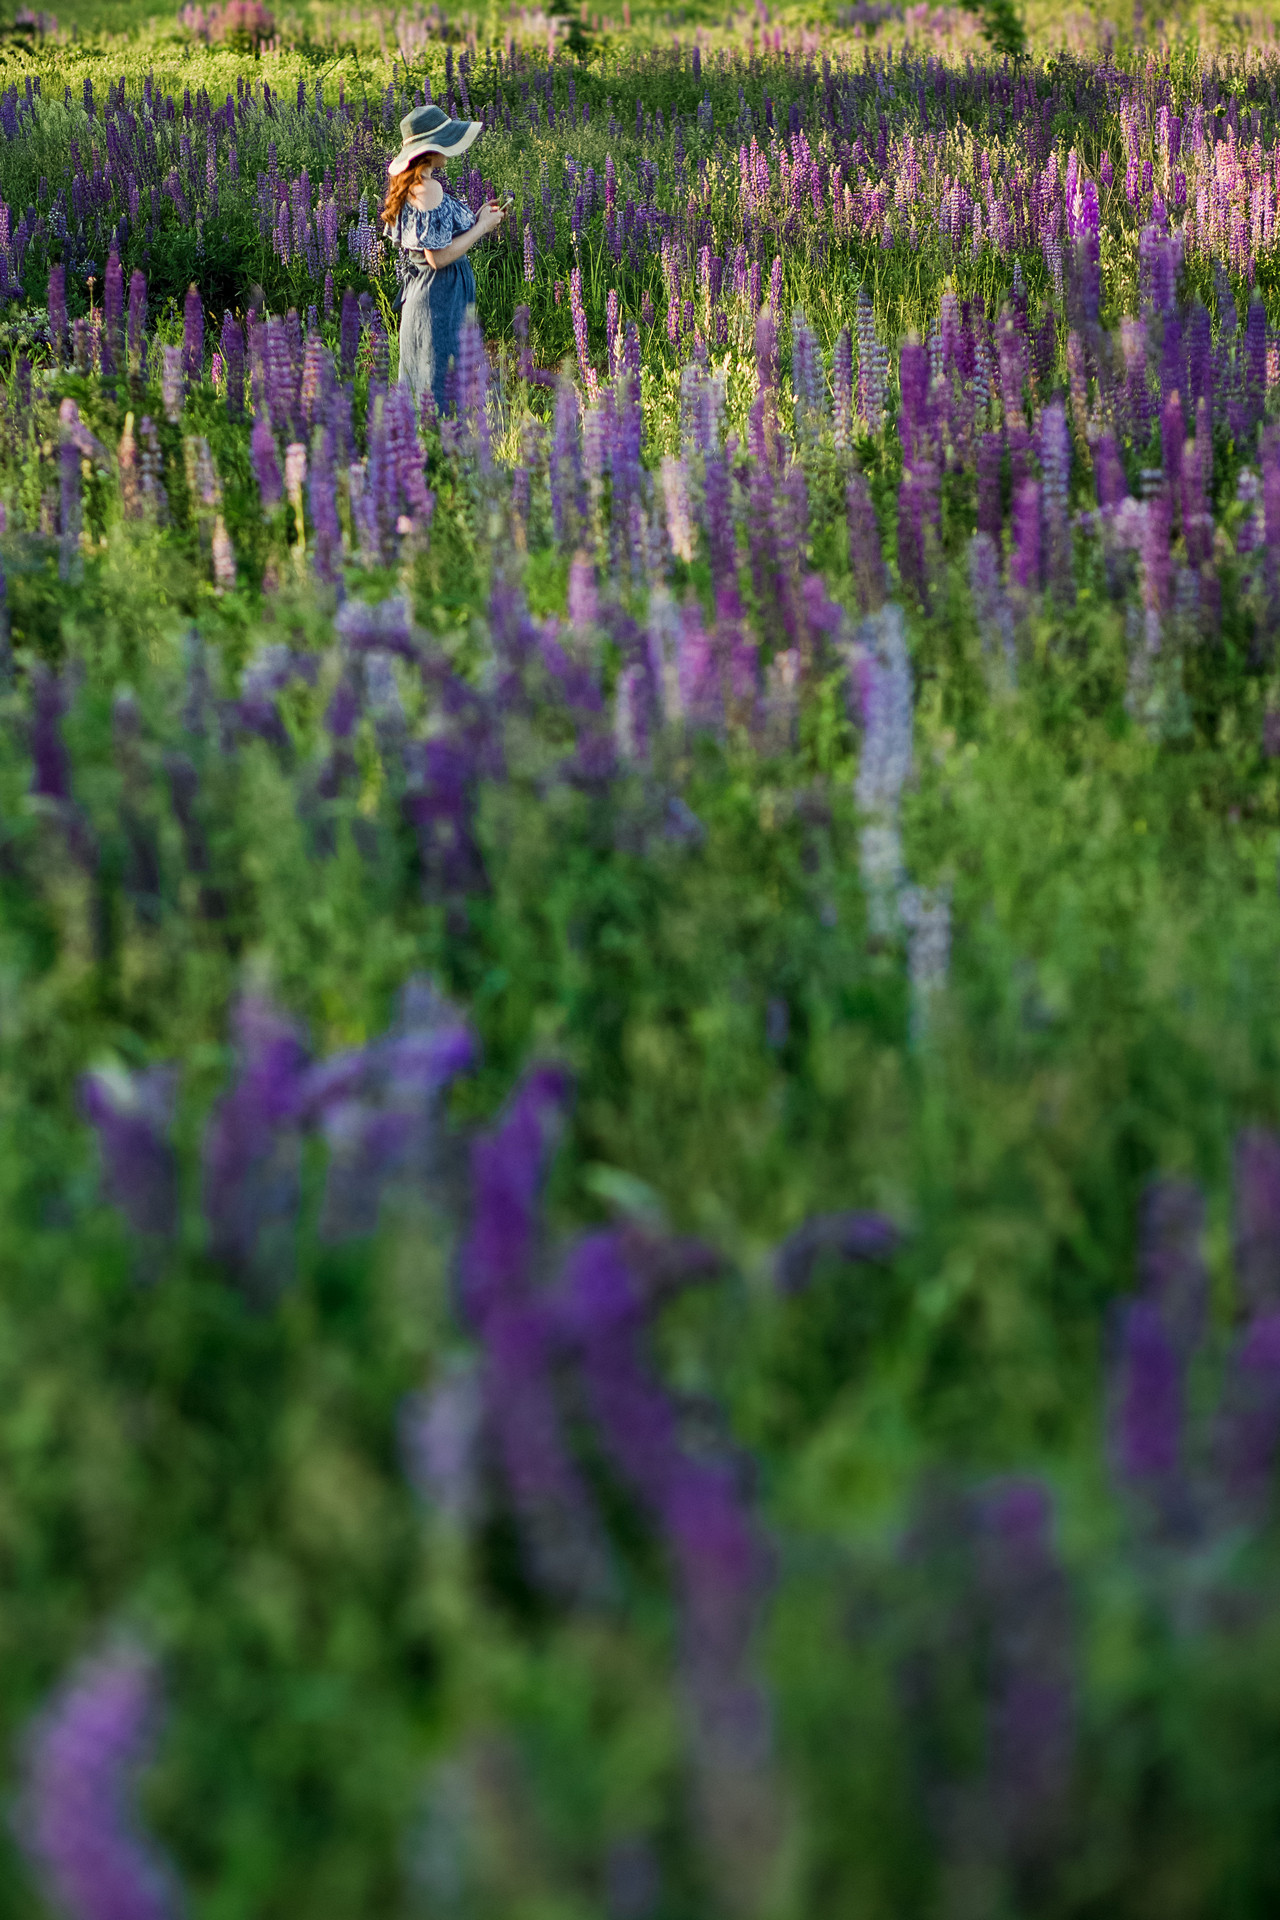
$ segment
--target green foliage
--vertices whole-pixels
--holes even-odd
[[[838,654],[815,676],[793,733],[664,735],[648,762],[609,782],[563,776],[574,725],[551,701],[512,704],[504,772],[478,781],[475,825],[487,883],[463,902],[426,887],[393,756],[365,714],[341,792],[321,788],[339,672],[335,591],[310,577],[292,508],[261,514],[244,423],[203,383],[166,419],[156,357],[109,380],[43,364],[36,309],[9,319],[0,472],[13,681],[0,687],[0,1737],[5,1795],[16,1788],[29,1721],[79,1655],[132,1628],[158,1651],[168,1707],[142,1810],[180,1869],[195,1920],[626,1920],[615,1867],[643,1837],[662,1866],[654,1918],[992,1915],[1017,1920],[1271,1915],[1276,1909],[1277,1532],[1225,1543],[1211,1567],[1145,1550],[1106,1475],[1104,1355],[1108,1311],[1132,1287],[1137,1204],[1153,1173],[1192,1175],[1208,1192],[1213,1308],[1202,1400],[1241,1307],[1230,1251],[1230,1143],[1243,1124],[1280,1124],[1280,775],[1262,740],[1280,688],[1234,548],[1243,450],[1221,435],[1212,480],[1224,540],[1222,636],[1178,649],[1177,727],[1132,712],[1129,640],[1097,547],[1073,607],[1021,623],[1015,685],[982,643],[960,559],[974,513],[971,477],[947,474],[933,596],[906,611],[917,704],[903,855],[916,881],[950,887],[956,933],[949,985],[920,1027],[901,935],[875,932],[860,871],[856,727]],[[457,1310],[454,1262],[465,1209],[405,1187],[369,1236],[335,1247],[319,1231],[325,1150],[309,1143],[296,1265],[273,1312],[257,1310],[206,1250],[200,1140],[234,1072],[229,1014],[244,989],[270,994],[324,1057],[386,1031],[405,981],[426,971],[466,1014],[482,1058],[451,1094],[444,1158],[455,1171],[533,1056],[564,1061],[577,1089],[547,1195],[548,1269],[569,1238],[610,1219],[702,1238],[719,1269],[655,1315],[653,1353],[697,1448],[740,1447],[775,1566],[752,1657],[769,1691],[783,1844],[736,1908],[708,1866],[670,1568],[581,1422],[581,1458],[616,1545],[618,1591],[599,1607],[562,1608],[535,1589],[496,1473],[485,1522],[468,1531],[413,1492],[398,1439],[406,1401],[472,1352]],[[928,1500],[1015,1471],[1048,1484],[1073,1597],[1079,1754],[1050,1864],[963,1880],[943,1846],[906,1694],[922,1646],[944,1663],[955,1595],[902,1551]],[[541,466],[518,530],[501,490],[433,430],[431,535],[386,567],[349,562],[347,596],[406,594],[435,678],[392,667],[411,728],[435,729],[444,665],[486,690],[498,675],[488,613],[495,583],[516,588],[537,621],[565,615],[574,544],[557,542]],[[316,18],[261,59],[156,26],[128,43],[51,43],[35,54],[48,88],[29,143],[0,147],[0,192],[25,207],[88,126],[74,99],[86,73],[224,93],[265,72],[283,101],[273,133],[282,174],[334,165],[347,138],[290,109],[296,82],[380,98],[391,73],[371,21]],[[737,79],[671,57],[665,20],[637,11],[633,32],[577,27],[589,127],[485,137],[485,167],[533,208],[543,171],[657,159],[676,194],[672,135],[634,131],[634,102],[737,122]],[[138,1244],[111,1205],[75,1089],[85,1071],[179,1062],[183,1229],[170,1251]],[[784,308],[802,302],[828,350],[866,280],[888,333],[923,329],[944,286],[996,308],[1007,263],[955,261],[931,233],[784,253]],[[268,146],[253,136],[216,230],[188,231],[166,204],[148,244],[156,341],[175,343],[193,274],[209,313],[309,300],[315,287],[259,236],[253,192]],[[565,233],[526,287],[515,251],[479,258],[480,306],[495,342],[492,430],[500,466],[546,441],[551,399],[513,371],[510,320],[527,300],[540,367],[573,352]],[[843,494],[856,462],[891,535],[902,456],[891,435],[837,450],[829,434],[799,450],[814,531],[803,558],[854,620]],[[798,1295],[775,1286],[775,1250],[806,1219],[876,1207],[903,1232],[894,1258],[853,1266],[828,1252]],[[32,793],[31,681],[42,662],[62,674],[73,793],[99,854],[89,878],[57,808]],[[316,663],[282,698],[276,741],[236,734],[231,709],[245,662],[280,642]],[[650,458],[680,451],[680,370],[659,325],[645,333],[641,399]],[[156,421],[167,512],[125,516],[117,456],[128,415]],[[82,535],[59,538],[56,457],[64,399],[103,449],[84,458]],[[961,1774],[977,1771],[978,1677],[958,1663],[931,1728]],[[187,453],[207,441],[239,579],[219,592]],[[753,317],[738,309],[719,366],[738,454],[749,435]],[[197,765],[208,865],[196,871],[173,802],[172,755]],[[611,266],[596,227],[578,248],[591,343],[601,354]],[[0,1829],[0,1920],[43,1912],[7,1826]],[[1123,226],[1106,273],[1117,312],[1134,289],[1134,231]],[[141,739],[127,792],[112,704],[136,697]],[[189,725],[189,666],[198,645],[213,680],[207,733]],[[1018,16],[997,1],[981,10],[993,47],[1023,52]],[[626,318],[664,290],[657,257],[625,281]],[[771,54],[751,83],[786,110],[794,68]],[[674,590],[711,601],[702,551],[672,563]],[[726,179],[709,165],[704,214],[722,235],[734,209]],[[155,842],[155,887],[136,884],[138,823]],[[356,454],[365,446],[368,365],[355,378]],[[716,144],[692,135],[684,194]],[[748,1820],[737,1842],[751,1872],[764,1845]],[[642,588],[617,580],[623,615],[644,615]],[[420,60],[439,98],[444,38]],[[1059,338],[1038,399],[1066,375]],[[344,251],[338,282],[374,291]],[[743,552],[742,600],[764,620]]]

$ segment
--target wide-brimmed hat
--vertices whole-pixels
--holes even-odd
[[[451,119],[439,106],[434,104],[421,107],[403,118],[401,122],[402,147],[389,163],[388,172],[392,177],[400,174],[417,158],[427,153],[438,153],[447,157],[464,153],[484,129],[482,122]]]

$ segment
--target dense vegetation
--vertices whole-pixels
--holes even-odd
[[[1280,1426],[1280,233],[1280,65],[1267,19],[1130,38],[1035,17],[1025,58],[994,53],[977,15],[861,4],[832,17],[309,15],[272,22],[251,1],[143,26],[123,4],[7,39],[0,55],[0,1716],[9,1819],[0,1838],[0,1915],[647,1920],[1266,1916],[1275,1910],[1280,1553],[1270,1489]],[[506,229],[474,253],[480,292],[443,419],[396,384],[395,269],[375,216],[400,117],[428,96],[486,123],[452,189],[515,196]]]

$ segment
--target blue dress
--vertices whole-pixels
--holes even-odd
[[[473,271],[466,257],[434,271],[426,260],[424,252],[441,250],[474,225],[475,217],[462,202],[444,190],[438,207],[425,212],[406,204],[390,237],[404,252],[406,279],[401,310],[400,347],[400,380],[411,388],[418,402],[429,389],[441,413],[445,411],[448,369],[458,356],[460,333],[467,309],[476,304],[476,285]]]

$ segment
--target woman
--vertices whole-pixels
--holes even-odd
[[[497,202],[487,202],[477,216],[445,189],[443,176],[446,159],[465,153],[482,131],[482,123],[452,120],[436,105],[417,109],[401,121],[402,147],[388,165],[389,187],[381,218],[393,243],[402,247],[406,272],[401,294],[400,377],[419,401],[429,389],[440,411],[444,411],[448,365],[457,358],[461,328],[468,308],[476,304],[476,279],[466,255],[478,240],[501,225],[506,214]]]

